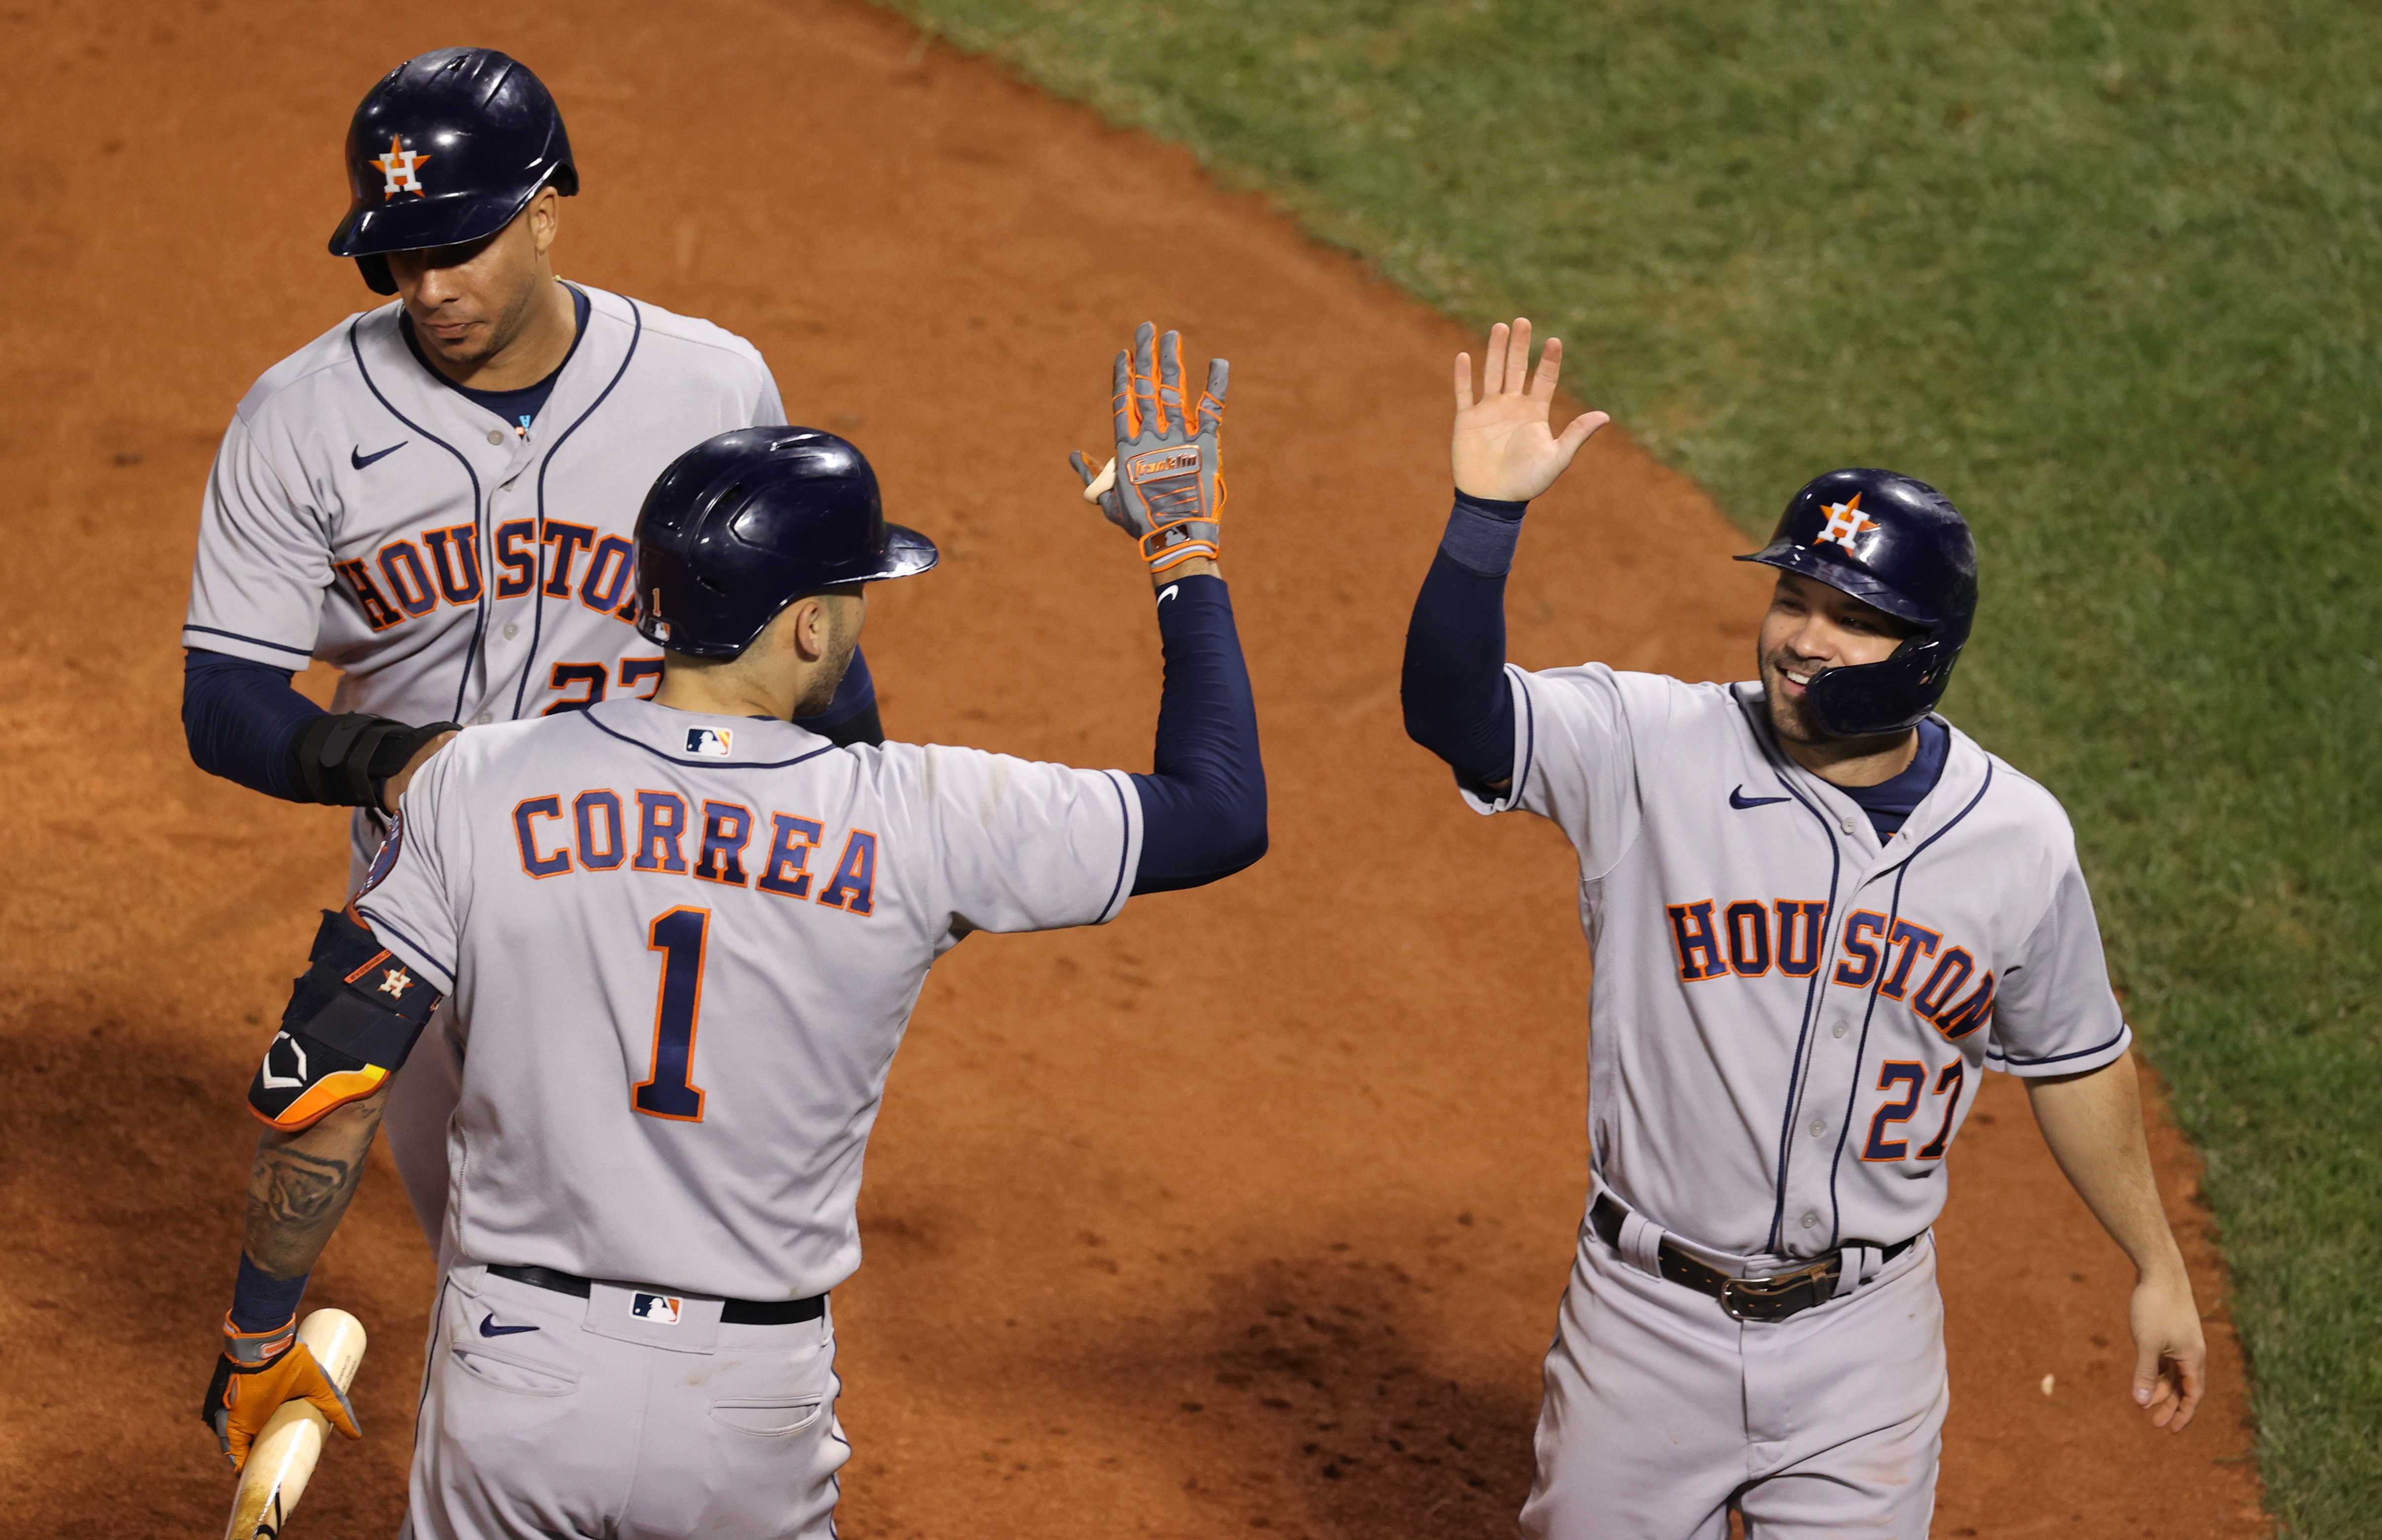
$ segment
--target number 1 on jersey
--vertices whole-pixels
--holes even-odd
[[[705,1091],[692,1083],[692,1059],[699,1016],[709,910],[679,906],[654,918],[649,929],[649,950],[665,953],[657,995],[653,1056],[647,1078],[634,1087],[632,1102],[638,1113],[679,1121],[701,1121]]]

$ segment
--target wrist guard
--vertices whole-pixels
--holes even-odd
[[[313,945],[309,971],[296,979],[292,997],[248,1091],[249,1105],[263,1121],[284,1132],[302,1131],[335,1108],[373,1094],[401,1066],[440,1000],[436,992],[380,944],[369,930],[343,911],[325,911]]]
[[[461,731],[459,723],[442,722],[412,726],[364,712],[316,716],[302,728],[292,748],[295,782],[305,794],[297,800],[323,805],[381,807],[387,780],[403,769],[424,745],[444,733]]]

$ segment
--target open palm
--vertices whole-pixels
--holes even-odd
[[[1589,437],[1611,419],[1602,412],[1588,412],[1572,420],[1559,436],[1550,431],[1551,408],[1560,372],[1561,340],[1548,339],[1533,379],[1529,371],[1530,322],[1518,318],[1509,326],[1502,323],[1492,327],[1484,359],[1482,389],[1474,399],[1470,354],[1458,353],[1454,371],[1456,409],[1451,452],[1456,489],[1480,499],[1520,501],[1539,497],[1562,474]]]

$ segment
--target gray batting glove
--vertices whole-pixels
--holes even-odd
[[[1221,521],[1227,492],[1221,466],[1220,435],[1229,381],[1229,362],[1219,358],[1209,363],[1206,388],[1194,409],[1186,406],[1182,387],[1178,332],[1158,335],[1148,322],[1137,327],[1133,352],[1118,351],[1113,365],[1114,459],[1096,475],[1080,450],[1070,455],[1089,500],[1098,502],[1108,518],[1136,538],[1153,573],[1194,557],[1221,557]]]

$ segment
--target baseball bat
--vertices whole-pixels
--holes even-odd
[[[299,1503],[325,1444],[328,1424],[320,1411],[305,1400],[293,1400],[279,1406],[257,1437],[240,1476],[224,1540],[276,1540]],[[306,1345],[326,1374],[343,1391],[350,1387],[367,1344],[362,1322],[346,1311],[325,1308],[310,1312],[298,1329],[297,1339]]]

